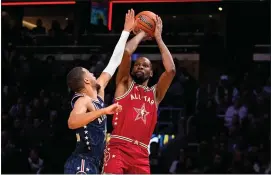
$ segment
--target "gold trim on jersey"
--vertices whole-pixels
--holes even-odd
[[[80,136],[79,133],[76,133],[76,138],[77,142],[80,142],[81,138],[80,140]]]
[[[110,138],[114,138],[127,141],[135,144],[136,145],[142,146],[143,147],[147,149],[148,149],[148,145],[145,144],[136,140],[131,139],[123,136],[115,135],[111,135]]]
[[[159,104],[157,103],[156,94],[156,88],[157,84],[154,85],[154,87],[153,85],[151,89],[153,90],[154,99],[157,109]]]
[[[121,96],[115,98],[115,100],[119,100],[124,98],[130,93],[133,88],[135,83],[133,82],[135,81],[132,81],[130,86],[128,90]]]

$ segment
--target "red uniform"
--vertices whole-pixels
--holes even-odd
[[[126,93],[120,97],[115,98],[115,102],[122,105],[122,111],[113,117],[113,126],[114,128],[109,142],[105,151],[104,169],[104,173],[121,174],[125,173],[134,174],[150,174],[148,147],[150,139],[155,127],[157,120],[157,108],[155,100],[155,86],[151,87],[151,88],[135,84],[135,82],[132,82],[131,85]]]

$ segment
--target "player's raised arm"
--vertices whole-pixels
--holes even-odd
[[[162,56],[162,60],[165,70],[160,77],[158,82],[156,86],[156,101],[158,105],[161,102],[165,95],[175,75],[176,71],[174,62],[171,54],[164,42],[163,42],[161,34],[162,34],[162,21],[160,17],[158,16],[156,16],[156,26],[155,33],[154,35]]]
[[[116,104],[114,104],[105,108],[104,108],[97,110],[96,111],[94,107],[90,101],[89,97],[85,96],[83,97],[81,97],[75,102],[74,107],[70,114],[68,121],[68,125],[69,129],[76,129],[84,126],[101,116],[104,115],[109,114],[113,114],[121,111],[122,109],[122,107],[120,105]],[[87,111],[91,111],[92,112],[87,112]]]
[[[131,62],[131,56],[137,48],[139,44],[142,40],[142,39],[146,37],[146,33],[144,31],[140,31],[139,33],[130,40],[127,42],[124,53],[123,58],[119,67],[116,78],[116,85],[118,85],[121,81],[123,82],[127,80],[130,74]]]
[[[124,30],[123,30],[120,38],[114,50],[109,62],[107,66],[103,71],[99,78],[97,80],[98,84],[101,86],[101,90],[105,89],[109,81],[114,74],[117,68],[120,64],[123,56],[126,43],[131,31],[133,30],[135,21],[134,16],[134,10],[132,9],[126,13],[125,19]]]

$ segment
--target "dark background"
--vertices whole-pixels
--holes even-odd
[[[72,94],[66,86],[66,76],[68,71],[75,66],[81,66],[85,67],[98,76],[106,65],[123,27],[124,15],[129,8],[134,8],[136,12],[150,10],[160,15],[164,22],[163,39],[173,54],[199,54],[200,60],[196,63],[188,57],[187,61],[175,58],[177,74],[165,98],[159,108],[159,118],[154,134],[169,135],[175,135],[174,139],[168,139],[164,137],[150,146],[150,161],[152,173],[270,173],[270,65],[270,60],[261,61],[253,59],[256,53],[270,54],[270,1],[187,3],[113,4],[113,18],[112,31],[108,31],[107,27],[103,25],[90,25],[91,4],[81,1],[71,5],[2,7],[2,88],[1,124],[2,130],[2,173],[63,173],[63,165],[74,149],[75,143],[75,137],[73,131],[68,129],[67,124],[68,117],[71,110],[70,101]],[[140,44],[149,48],[139,48],[136,53],[143,54],[153,53],[158,58],[159,52],[154,41]],[[160,75],[164,70],[160,60],[155,60],[153,64],[155,75],[150,84],[156,83]],[[112,101],[115,88],[113,79],[106,90],[105,103],[109,105]],[[193,65],[199,63],[198,76],[193,76]],[[43,24],[33,28],[39,18]],[[112,127],[109,115],[108,127],[110,132]],[[167,143],[163,147],[159,146],[165,139]]]

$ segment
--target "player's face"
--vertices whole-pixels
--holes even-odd
[[[152,78],[152,70],[151,63],[148,58],[143,57],[141,57],[137,59],[134,65],[132,70],[131,75],[133,79],[136,83],[141,84],[148,80],[151,76]]]
[[[90,86],[95,87],[97,83],[96,77],[92,74],[94,73],[89,72],[88,70],[84,68],[83,71],[85,72],[84,79],[85,84],[92,85]]]

